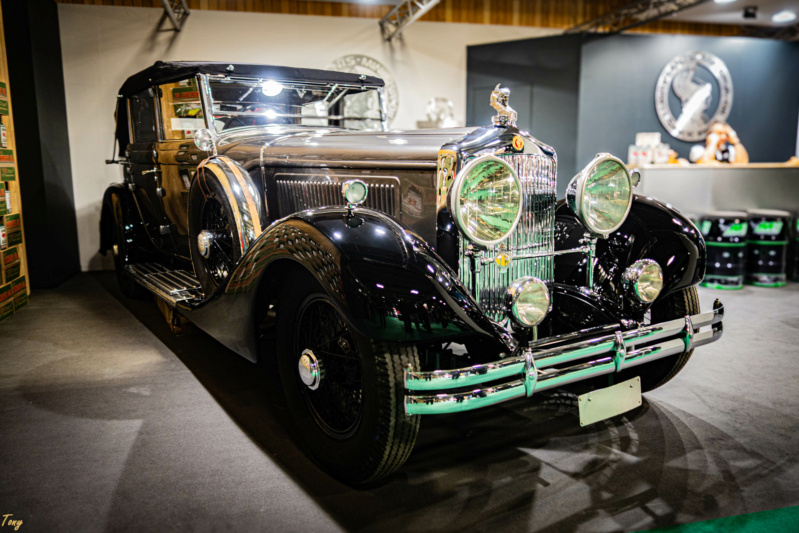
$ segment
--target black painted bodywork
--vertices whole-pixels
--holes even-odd
[[[640,321],[649,306],[635,299],[624,289],[622,275],[626,268],[641,259],[653,259],[663,268],[664,285],[660,297],[696,284],[703,279],[706,266],[706,245],[699,231],[693,223],[676,210],[656,200],[635,194],[629,215],[620,228],[606,238],[597,241],[594,269],[594,294],[583,296],[595,309],[596,320],[584,319],[594,323],[587,325],[598,325],[610,315],[619,321],[623,319]],[[556,208],[555,250],[563,250],[579,247],[586,230],[566,202],[561,200]],[[555,257],[555,283],[566,287],[585,286],[588,260],[585,254],[563,254]],[[556,299],[556,310],[559,304]]]

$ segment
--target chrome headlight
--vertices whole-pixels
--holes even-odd
[[[448,207],[458,228],[472,241],[485,246],[489,246],[499,243],[510,235],[517,225],[522,213],[522,190],[521,183],[517,175],[508,163],[493,155],[482,155],[469,162],[457,175],[448,193]]]
[[[629,212],[633,197],[633,183],[629,172],[624,164],[617,158],[606,153],[598,155],[579,173],[571,181],[567,189],[566,198],[571,208],[590,231],[604,237],[617,230],[625,220]]]

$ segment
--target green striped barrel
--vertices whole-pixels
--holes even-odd
[[[746,211],[749,217],[749,230],[747,240],[749,250],[747,264],[746,281],[756,286],[773,287],[780,287],[786,284],[787,277],[786,273],[789,233],[792,217],[788,211],[759,209]]]
[[[746,270],[748,220],[747,213],[742,211],[714,211],[703,214],[698,220],[698,226],[704,237],[707,247],[707,265],[705,277],[701,285],[710,288],[733,290],[742,288]]]

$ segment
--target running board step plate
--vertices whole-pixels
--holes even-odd
[[[126,271],[140,284],[166,301],[173,306],[181,302],[202,300],[204,295],[199,282],[193,274],[184,270],[171,270],[161,265],[154,263],[142,263],[125,266]]]

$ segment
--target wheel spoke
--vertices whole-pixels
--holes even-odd
[[[362,382],[361,363],[354,341],[344,320],[336,308],[324,300],[313,300],[298,316],[295,353],[299,354],[305,349],[311,349],[323,364],[324,377],[316,391],[301,385],[306,400],[315,420],[327,433],[339,438],[343,438],[357,427],[362,407]],[[343,338],[349,345],[349,352],[345,354],[339,342]],[[308,334],[300,337],[299,331]]]

